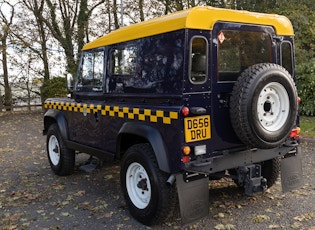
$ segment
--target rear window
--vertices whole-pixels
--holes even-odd
[[[191,56],[190,65],[190,82],[194,84],[201,84],[205,82],[206,81],[207,71],[208,56],[207,54],[208,44],[206,39],[202,37],[194,37],[191,41],[191,53],[190,58]]]
[[[264,32],[241,31],[231,30],[221,30],[218,35],[218,73],[219,81],[235,81],[242,71],[251,66],[258,63],[267,63],[272,62],[272,43],[271,38],[269,34]]]

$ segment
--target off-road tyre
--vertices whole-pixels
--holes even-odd
[[[275,159],[268,160],[261,163],[261,176],[267,179],[267,188],[269,188],[273,186],[277,180],[279,176],[280,170],[280,158],[273,158]]]
[[[230,101],[230,115],[233,128],[239,139],[249,146],[264,149],[275,148],[282,144],[288,136],[294,125],[297,114],[297,94],[294,82],[290,74],[282,67],[278,65],[270,63],[264,63],[251,66],[242,73],[234,85]]]
[[[66,147],[63,139],[62,138],[57,124],[53,124],[48,128],[46,143],[47,141],[47,154],[50,165],[53,172],[57,175],[61,176],[70,175],[73,171],[75,164],[75,151]]]
[[[168,174],[159,169],[152,147],[148,144],[137,144],[130,147],[124,155],[121,163],[120,178],[122,191],[129,210],[132,216],[140,222],[146,225],[154,225],[163,223],[171,217],[175,211],[177,202],[176,195],[176,186],[167,184]]]

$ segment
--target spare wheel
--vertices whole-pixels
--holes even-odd
[[[239,139],[249,146],[265,149],[276,147],[283,143],[288,136],[295,122],[297,114],[297,94],[294,82],[290,74],[281,66],[270,63],[263,63],[251,66],[242,73],[234,85],[230,101],[230,115],[233,128]]]

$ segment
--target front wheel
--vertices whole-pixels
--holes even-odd
[[[168,219],[174,210],[176,205],[176,191],[175,187],[167,184],[167,174],[161,171],[158,166],[153,150],[149,144],[138,144],[129,148],[122,159],[120,175],[121,186],[127,205],[132,216],[140,222],[147,225],[159,224]]]
[[[62,176],[71,174],[74,168],[75,162],[75,154],[74,150],[68,149],[65,145],[64,141],[62,138],[58,127],[57,124],[52,124],[49,128],[47,134],[47,153],[49,161],[51,168],[55,174]]]

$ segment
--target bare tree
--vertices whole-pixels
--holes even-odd
[[[44,22],[42,18],[43,12],[44,12],[45,0],[22,0],[22,4],[32,13],[34,17],[40,44],[41,49],[39,50],[35,48],[30,45],[28,47],[33,52],[39,56],[43,63],[44,69],[43,73],[44,81],[50,78],[49,64],[48,59],[48,51],[47,44],[48,38],[47,29]],[[15,34],[22,42],[30,44],[32,43],[25,41],[33,38],[31,37],[27,37],[29,38],[24,37],[23,34],[19,34],[17,30]]]
[[[7,52],[9,36],[11,35],[11,27],[13,23],[14,13],[15,15],[14,6],[8,2],[9,1],[3,0],[0,3],[0,17],[1,23],[0,38],[1,44],[2,58],[1,60],[3,68],[4,90],[5,88],[4,101],[4,105],[7,106],[12,106],[12,95],[11,88],[9,82],[8,61],[8,54]],[[11,110],[11,108],[7,107],[6,109],[7,111]]]
[[[64,50],[66,58],[67,64],[67,71],[74,74],[76,73],[77,66],[82,47],[85,42],[84,38],[86,38],[87,31],[89,26],[88,22],[93,10],[106,1],[104,0],[100,0],[96,2],[91,6],[88,5],[88,0],[45,0],[48,9],[47,13],[47,17],[42,17],[42,19],[45,23],[51,32],[54,37],[61,45]]]

